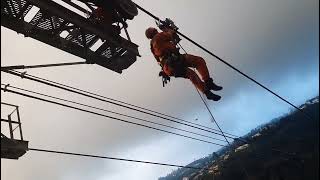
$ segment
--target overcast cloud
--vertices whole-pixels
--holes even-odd
[[[192,1],[178,0],[148,1],[136,0],[135,2],[162,18],[169,17],[175,21],[181,31],[228,62],[297,105],[301,104],[307,99],[318,95],[319,88],[319,0],[274,0],[262,1],[252,0],[232,1],[212,0]],[[127,158],[185,165],[218,149],[219,147],[174,136],[85,113],[2,92],[2,101],[20,105],[24,136],[29,142],[31,147]],[[121,75],[96,65],[86,65],[28,70],[28,73],[66,84],[186,119],[205,125],[215,127],[191,82],[183,79],[173,79],[164,89],[158,74],[160,69],[149,50],[149,42],[144,36],[144,30],[150,26],[154,26],[154,21],[140,11],[138,16],[128,24],[132,40],[139,46],[141,58]],[[286,104],[185,40],[181,43],[189,53],[201,56],[205,59],[213,77],[225,89],[218,93],[223,96],[221,102],[208,102],[223,130],[241,136],[253,128],[274,118],[289,112],[291,108]],[[1,178],[13,180],[27,180],[42,179],[53,180],[86,179],[109,180],[133,179],[146,180],[153,179],[171,172],[174,168],[58,155],[35,152],[29,152],[17,161],[1,159]],[[25,38],[15,32],[1,27],[1,66],[22,64],[26,65],[81,61],[81,59],[29,38]],[[1,72],[1,82],[81,102],[159,122],[171,124],[166,121],[69,93],[9,75]]]

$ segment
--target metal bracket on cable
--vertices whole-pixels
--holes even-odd
[[[156,23],[157,25],[161,30],[165,28],[168,28],[173,30],[176,31],[179,29],[171,19],[167,18],[163,21],[161,20],[156,20]]]
[[[25,71],[21,73],[20,77],[23,79],[27,73],[27,71]]]
[[[168,29],[172,30],[176,32],[177,32],[179,28],[178,28],[172,20],[168,18],[167,17],[164,21],[160,20],[161,19],[155,20],[156,25],[163,31],[166,31]],[[174,33],[173,38],[174,43],[177,44],[181,41],[181,38],[177,35],[179,34]]]
[[[6,92],[8,87],[10,86],[10,84],[6,84],[5,86],[4,84],[4,92]]]

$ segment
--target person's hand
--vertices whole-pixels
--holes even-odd
[[[159,74],[159,76],[162,76],[162,82],[164,88],[166,83],[167,84],[168,81],[170,81],[170,78],[164,71],[160,71]]]
[[[160,71],[159,74],[159,76],[161,76],[165,79],[169,81],[170,81],[170,77],[163,71]]]

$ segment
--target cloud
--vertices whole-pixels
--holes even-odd
[[[319,2],[315,0],[302,1],[276,0],[259,2],[251,0],[239,2],[215,1],[188,1],[178,0],[173,2],[168,1],[135,1],[158,16],[172,18],[180,28],[182,32],[248,74],[296,104],[302,103],[306,98],[318,92],[319,61],[318,22]],[[125,124],[92,115],[5,93],[1,93],[4,99],[20,106],[25,136],[30,142],[30,146],[119,157],[124,156],[140,159],[148,159],[161,162],[168,161],[179,164],[185,164],[214,151],[213,147],[166,135],[162,133]],[[95,65],[82,65],[71,67],[47,68],[27,71],[32,74],[117,99],[214,127],[195,89],[188,80],[174,79],[163,89],[161,81],[157,76],[159,68],[149,50],[149,42],[144,36],[145,27],[154,26],[154,21],[141,12],[139,16],[129,23],[129,31],[134,42],[140,45],[139,49],[142,56],[134,65],[120,75]],[[181,41],[189,53],[204,56],[214,80],[225,87],[220,93],[224,98],[219,103],[210,102],[210,107],[224,130],[236,134],[242,134],[259,124],[269,120],[288,110],[287,106],[266,92],[185,40]],[[60,156],[33,152],[29,152],[19,161],[2,160],[2,178],[15,180],[20,179],[84,179],[111,178],[118,179],[125,173],[138,177],[140,170],[146,167],[142,165],[132,165],[110,161],[96,160]],[[39,64],[80,61],[77,57],[68,54],[41,43],[1,28],[2,37],[1,42],[1,65]],[[6,83],[86,103],[104,108],[153,120],[157,122],[167,123],[166,121],[69,93],[1,73],[1,82]],[[171,170],[152,166],[148,172],[163,175]],[[15,173],[17,169],[23,169],[19,174]],[[144,179],[150,179],[149,173]],[[136,167],[137,171],[129,171]],[[246,112],[249,106],[251,112]]]

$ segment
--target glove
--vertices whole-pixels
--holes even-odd
[[[163,71],[160,71],[159,74],[159,78],[161,76],[168,81],[170,81],[170,77]]]
[[[171,82],[170,81],[170,77],[163,71],[160,71],[159,74],[159,76],[162,76],[162,80],[163,86],[164,87],[166,83],[167,85],[167,81]]]

